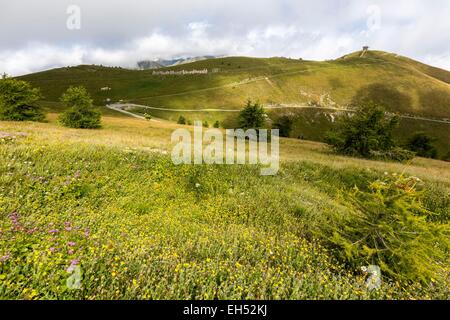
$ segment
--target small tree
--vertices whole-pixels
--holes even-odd
[[[219,121],[216,121],[213,126],[215,128],[220,128],[220,124]]]
[[[21,121],[41,121],[45,119],[45,116],[42,110],[34,104],[42,97],[39,89],[33,87],[27,82],[15,79],[9,78],[4,74],[0,82],[0,120]]]
[[[384,108],[371,102],[358,106],[354,114],[347,114],[338,120],[336,128],[327,134],[326,141],[338,152],[346,155],[359,156],[367,158],[374,157],[375,154],[379,154],[394,150],[395,144],[392,136],[392,132],[398,125],[400,117],[386,114]]]
[[[209,128],[209,125],[208,121],[205,120],[203,123],[203,127],[208,128]]]
[[[407,149],[417,153],[415,154],[421,157],[432,158],[434,159],[437,158],[437,150],[433,144],[436,139],[428,136],[422,132],[418,132],[409,140],[406,146]]]
[[[279,129],[279,135],[282,137],[289,137],[292,131],[293,127],[293,118],[287,115],[283,115],[276,119],[273,125],[274,130],[275,129]]]
[[[267,115],[264,110],[262,106],[258,103],[253,103],[249,99],[245,108],[240,112],[238,120],[239,122],[239,126],[243,129],[260,129],[264,127],[266,123]]]
[[[77,87],[71,87],[62,95],[61,100],[68,109],[59,118],[61,123],[66,127],[75,128],[92,129],[101,127],[101,113],[93,108],[93,101],[85,88],[81,86]]]
[[[178,119],[177,124],[185,125],[186,123],[186,118],[180,115]]]

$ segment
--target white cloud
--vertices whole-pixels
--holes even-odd
[[[188,3],[174,0],[156,1],[121,0],[77,1],[81,9],[82,28],[78,31],[71,31],[66,28],[66,8],[73,1],[65,0],[58,1],[42,0],[38,2],[0,0],[0,20],[5,27],[0,29],[0,71],[15,75],[22,74],[59,66],[85,64],[119,65],[132,68],[138,60],[211,54],[216,55],[245,55],[262,57],[275,56],[302,57],[308,59],[326,59],[335,58],[358,49],[367,44],[373,48],[399,53],[431,64],[449,69],[450,43],[450,2],[446,0],[371,0],[343,0],[337,1],[317,0],[313,2],[302,0],[249,0],[245,2],[234,0],[222,1],[192,0]]]

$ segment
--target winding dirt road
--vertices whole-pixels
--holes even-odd
[[[124,109],[131,107],[142,108],[152,110],[164,111],[173,112],[240,112],[240,109],[173,109],[162,107],[152,107],[143,105],[128,103],[115,103],[117,104],[106,105],[107,108],[129,115],[133,117],[141,119],[145,119],[144,117],[128,111]],[[321,107],[317,106],[297,105],[282,105],[276,106],[264,106],[264,108],[269,110],[278,109],[302,109],[325,110],[332,111],[349,112],[353,112],[353,110],[344,108],[334,107]],[[417,117],[404,115],[400,115],[401,118],[426,121],[446,124],[450,124],[450,121],[443,120],[433,119],[422,117]],[[152,119],[152,120],[160,122],[160,120]]]

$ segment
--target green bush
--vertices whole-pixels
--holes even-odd
[[[4,77],[0,81],[0,120],[19,121],[44,121],[45,116],[41,109],[37,106],[35,104],[38,100],[42,98],[40,90],[36,88],[32,88],[30,84],[24,81]]]
[[[219,121],[216,121],[213,126],[215,128],[220,128],[220,124]]]
[[[417,156],[436,159],[437,157],[437,149],[432,143],[437,140],[429,136],[422,132],[418,132],[412,137],[408,141],[406,148],[411,151],[415,152]]]
[[[448,151],[445,156],[441,159],[448,162],[450,162],[450,151]]]
[[[274,130],[275,129],[279,129],[279,135],[282,137],[289,137],[293,129],[293,125],[294,121],[292,117],[288,115],[282,115],[276,119],[273,125]]]
[[[179,116],[177,123],[178,124],[185,125],[187,122],[185,117],[181,116]]]
[[[267,116],[262,106],[258,103],[252,103],[252,101],[248,100],[245,108],[240,112],[238,120],[239,120],[239,124],[240,128],[245,130],[250,129],[260,129],[265,127]]]
[[[337,120],[336,126],[333,131],[328,132],[325,139],[327,143],[331,145],[336,152],[346,155],[369,158],[404,161],[412,158],[414,154],[395,146],[392,133],[399,123],[399,117],[394,115],[390,115],[386,113],[384,108],[374,103],[366,103],[368,104],[358,106],[354,114],[346,114]]]
[[[77,87],[71,87],[62,95],[61,100],[68,109],[64,113],[60,115],[59,120],[64,126],[72,128],[93,129],[101,127],[101,113],[93,108],[93,101],[85,88],[81,86]]]
[[[354,210],[349,210],[347,215],[342,217],[335,216],[332,224],[321,226],[315,235],[333,246],[338,257],[356,268],[368,264],[379,265],[384,273],[394,279],[403,281],[416,280],[427,283],[446,277],[444,267],[448,254],[450,229],[448,224],[436,223],[427,219],[434,214],[426,209],[422,203],[423,193],[417,190],[419,179],[412,177],[408,178],[402,176],[393,180],[377,181],[371,184],[369,190],[363,191],[355,187],[353,191],[343,197],[354,206]]]

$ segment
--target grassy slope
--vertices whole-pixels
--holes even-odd
[[[163,107],[171,109],[241,109],[246,99],[258,100],[263,103],[305,104],[309,102],[319,102],[321,94],[328,93],[333,101],[342,106],[348,104],[359,89],[374,83],[388,84],[411,98],[411,106],[391,105],[391,111],[439,119],[450,118],[450,72],[428,66],[410,59],[379,51],[371,51],[361,58],[359,51],[336,60],[323,62],[293,60],[282,58],[263,59],[240,57],[235,57],[207,60],[169,68],[167,70],[219,69],[218,73],[206,75],[174,76],[153,76],[151,70],[141,71],[93,66],[84,66],[56,69],[21,77],[42,89],[46,101],[41,103],[50,111],[59,111],[60,107],[57,101],[64,90],[71,85],[85,85],[94,97],[98,105],[103,105],[108,97],[113,101],[123,100],[156,107]],[[429,124],[429,122],[417,121],[417,127],[406,120],[400,131],[400,140],[404,140],[416,131],[423,130],[439,139],[437,144],[442,157],[450,150],[448,138],[449,124]],[[317,118],[331,119],[322,111],[312,112],[303,110],[298,112],[306,120],[296,122],[293,138],[302,135],[309,139],[321,140],[325,131],[331,124],[329,120],[316,122],[311,128],[307,127]],[[174,121],[182,114],[189,119],[207,120],[211,123],[223,120],[233,114],[225,112],[203,112],[195,113],[160,111],[151,110],[152,115]],[[113,89],[105,93],[99,90],[107,85]],[[252,81],[239,85],[240,81]]]
[[[160,151],[169,149],[169,135],[176,126],[167,122],[151,122],[119,117],[104,117],[105,128],[97,131],[65,129],[56,124],[53,113],[48,124],[0,122],[1,131],[12,133],[23,132],[26,136],[0,144],[0,257],[9,254],[13,257],[0,264],[1,281],[0,298],[110,298],[149,299],[276,298],[294,299],[311,298],[345,299],[352,298],[446,298],[445,291],[422,289],[415,284],[405,288],[385,283],[382,291],[370,293],[364,289],[361,274],[339,264],[327,250],[305,237],[305,226],[330,211],[344,214],[353,208],[338,195],[358,185],[363,186],[387,173],[405,173],[423,178],[427,186],[440,192],[433,195],[438,199],[450,190],[450,164],[416,158],[411,164],[385,163],[330,155],[322,144],[283,138],[281,145],[283,161],[280,174],[274,177],[260,177],[258,169],[245,166],[175,166]],[[84,274],[83,290],[65,290],[66,269],[74,259],[79,259]],[[18,212],[20,229],[15,230],[8,214]],[[306,222],[299,213],[308,213]],[[55,229],[60,230],[56,235],[48,232]]]

